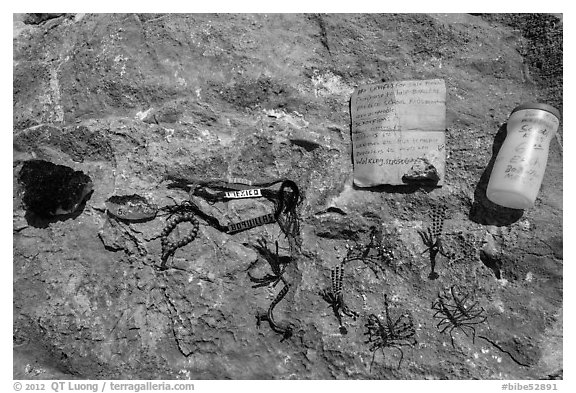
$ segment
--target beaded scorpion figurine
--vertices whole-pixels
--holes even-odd
[[[465,328],[469,329],[472,333],[472,339],[474,343],[476,333],[473,326],[485,322],[487,318],[484,308],[478,306],[478,302],[467,303],[470,296],[468,293],[464,294],[463,290],[453,285],[448,292],[446,289],[443,293],[438,293],[438,297],[432,305],[432,309],[436,311],[433,317],[440,319],[437,328],[442,334],[447,331],[450,336],[453,349],[454,347],[454,339],[451,332],[456,329],[460,330],[467,336]]]
[[[357,316],[357,313],[349,309],[344,302],[342,291],[342,284],[344,272],[343,263],[342,263],[331,270],[331,288],[322,290],[320,294],[324,300],[328,303],[337,319],[339,324],[339,329],[341,334],[347,334],[347,330],[345,326],[343,326],[341,312],[346,315],[356,320]]]
[[[447,254],[443,248],[442,239],[442,235],[446,213],[446,206],[433,206],[431,210],[432,228],[427,227],[427,231],[417,230],[424,244],[427,248],[421,253],[423,254],[429,252],[431,268],[431,272],[428,277],[433,280],[439,277],[435,270],[436,262],[436,258],[439,253],[447,258],[452,258],[452,255]]]

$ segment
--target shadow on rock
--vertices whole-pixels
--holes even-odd
[[[498,153],[506,137],[506,122],[500,128],[495,137],[492,152],[492,156],[476,187],[474,195],[474,201],[469,213],[469,219],[479,224],[486,225],[507,226],[519,220],[523,215],[524,210],[504,207],[491,202],[486,195],[486,191],[489,179]]]
[[[45,228],[51,223],[78,217],[85,206],[86,200],[93,194],[93,183],[90,177],[81,171],[76,171],[69,167],[42,160],[30,160],[23,163],[19,173],[18,178],[23,190],[22,202],[26,210],[25,217],[29,225],[40,228]]]
[[[502,260],[496,255],[492,253],[485,250],[480,250],[480,258],[483,264],[491,270],[494,274],[497,279],[502,279],[501,272],[503,264]]]
[[[428,193],[438,188],[435,183],[427,184],[417,183],[412,184],[402,185],[380,185],[369,187],[360,187],[353,185],[354,190],[368,191],[381,193],[382,192],[390,193],[409,194],[414,193],[419,190],[421,190]]]
[[[89,200],[93,192],[89,193],[73,213],[59,215],[48,217],[37,214],[30,210],[26,210],[26,213],[24,217],[29,225],[36,228],[44,229],[49,227],[49,225],[57,222],[70,220],[70,219],[74,220],[83,213],[87,200]]]

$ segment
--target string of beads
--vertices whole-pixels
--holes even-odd
[[[162,266],[164,269],[168,259],[179,248],[183,247],[195,239],[197,235],[199,227],[199,223],[194,214],[190,212],[180,213],[168,219],[164,228],[161,234],[162,256]],[[193,225],[191,231],[181,239],[177,241],[171,241],[169,238],[170,233],[176,228],[176,226],[183,222],[189,222]]]

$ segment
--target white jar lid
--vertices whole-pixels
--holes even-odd
[[[530,109],[537,109],[546,111],[552,114],[558,118],[560,120],[561,116],[559,111],[554,107],[550,105],[542,103],[537,103],[533,102],[535,103],[525,103],[514,108],[512,112],[510,113],[512,114],[517,111],[521,110]]]

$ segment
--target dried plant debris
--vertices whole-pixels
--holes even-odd
[[[432,303],[432,309],[436,311],[433,316],[440,320],[436,326],[440,333],[445,333],[447,330],[450,335],[452,347],[454,347],[453,330],[458,329],[462,331],[465,335],[469,337],[465,329],[469,329],[472,334],[472,338],[474,343],[476,332],[474,326],[485,322],[487,318],[484,308],[480,307],[477,302],[472,301],[470,294],[465,292],[463,288],[455,285],[448,290],[446,288],[441,294],[439,291],[437,299]]]
[[[384,273],[384,266],[389,266],[394,259],[394,254],[391,248],[384,245],[382,231],[375,226],[370,229],[370,231],[368,244],[358,242],[353,246],[348,248],[347,254],[342,263],[346,264],[353,261],[360,261],[367,265],[374,273],[379,278],[379,272]]]
[[[401,356],[398,365],[398,369],[400,368],[404,354],[401,347],[408,346],[413,347],[417,342],[415,338],[415,329],[411,314],[406,312],[395,318],[391,317],[387,297],[385,294],[385,321],[381,321],[376,315],[372,314],[368,315],[368,321],[365,325],[368,331],[364,334],[368,336],[366,343],[370,344],[370,351],[374,353],[372,359],[370,366],[370,373],[375,357],[376,351],[380,349],[384,355],[384,348],[397,348]]]
[[[41,217],[51,217],[71,214],[77,211],[81,204],[93,192],[93,183],[89,176],[80,171],[76,171],[69,167],[42,160],[31,160],[25,162],[19,173],[19,180],[24,189],[23,202],[27,209]]]
[[[344,301],[342,290],[344,271],[344,267],[342,263],[331,270],[331,287],[320,292],[320,294],[324,300],[328,303],[337,319],[339,324],[339,329],[341,334],[347,334],[347,330],[345,326],[343,326],[341,313],[350,317],[356,320],[358,314],[348,308]]]
[[[421,253],[423,254],[429,252],[431,271],[429,275],[430,280],[438,278],[438,274],[435,272],[436,260],[438,253],[450,259],[454,256],[447,253],[444,249],[442,240],[442,236],[444,227],[444,223],[447,214],[447,210],[445,206],[440,206],[436,205],[432,207],[430,214],[432,221],[431,227],[427,227],[426,231],[420,230],[418,232],[424,244],[427,248]]]

